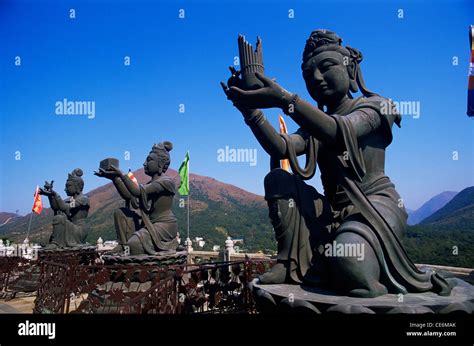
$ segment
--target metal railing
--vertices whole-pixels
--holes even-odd
[[[183,313],[255,313],[255,305],[249,287],[249,283],[258,275],[266,271],[275,261],[267,259],[253,260],[248,259],[243,261],[237,261],[213,263],[202,264],[197,266],[189,265],[183,273],[178,273],[177,280],[178,280],[179,300]]]
[[[90,264],[94,263],[98,260],[99,256],[93,247],[87,247],[89,248],[69,249],[43,250],[38,252],[37,258],[33,259],[28,259],[18,256],[0,256],[0,298],[14,298],[18,292],[34,294],[37,290],[39,284],[40,270],[41,263],[49,261],[54,262],[79,265],[80,264]]]
[[[60,263],[46,260],[41,263],[40,281],[35,302],[34,313],[126,313],[152,314],[232,313],[255,313],[255,307],[248,285],[253,278],[262,273],[274,262],[270,260],[246,260],[246,261],[164,266],[148,265],[85,265],[78,262]]]

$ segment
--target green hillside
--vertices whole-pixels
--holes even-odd
[[[453,229],[440,227],[433,225],[408,226],[403,242],[410,257],[415,263],[432,264],[459,267],[474,268],[474,231],[471,229]]]
[[[223,183],[211,178],[192,175],[191,184],[191,195],[190,238],[202,237],[207,241],[204,250],[211,250],[213,245],[223,246],[227,237],[244,239],[243,250],[250,252],[263,251],[267,253],[274,253],[276,245],[267,207],[263,197],[255,195],[231,185]],[[424,223],[414,226],[408,226],[403,242],[410,257],[416,263],[433,264],[474,268],[474,188],[469,188],[462,191],[447,204],[433,215],[433,221],[428,224]],[[107,184],[88,193],[91,204],[91,211],[87,221],[89,229],[88,241],[94,245],[100,236],[105,240],[116,239],[113,218],[114,210],[123,206],[123,202],[111,184]],[[41,215],[34,215],[31,230],[30,240],[46,244],[52,231],[51,225],[52,213],[50,209],[45,209]],[[14,241],[24,241],[29,219],[28,215],[13,220],[0,228],[0,238],[7,238]],[[179,195],[175,199],[174,212],[177,217],[181,240],[186,239],[186,223],[187,209],[179,207]],[[146,181],[143,171],[134,172],[140,182]],[[170,176],[176,179],[176,172],[172,170]]]
[[[443,265],[474,268],[474,187],[470,187],[461,191],[447,204],[432,215],[424,220],[418,225],[409,227],[404,241],[408,252],[412,259],[418,263],[436,264]]]
[[[273,230],[268,217],[268,211],[263,197],[255,195],[231,185],[223,183],[211,178],[196,175],[192,175],[191,182],[191,191],[190,238],[203,237],[206,242],[203,250],[210,250],[214,244],[223,247],[227,237],[240,238],[244,240],[243,246],[239,244],[242,249],[251,252],[262,250],[268,253],[273,253],[276,249]],[[105,240],[112,240],[116,239],[113,216],[114,210],[123,206],[124,202],[119,196],[112,184],[107,184],[88,193],[91,205],[91,209],[86,222],[89,229],[87,241],[94,245],[100,236]],[[51,221],[53,212],[49,209],[44,209],[43,213],[33,216],[29,240],[42,244],[46,244],[52,231]],[[16,242],[23,241],[26,237],[29,219],[30,215],[13,220],[0,228],[0,238],[9,239]],[[179,207],[180,196],[176,196],[173,211],[177,217],[180,235],[183,242],[186,237],[186,229],[187,209]],[[135,172],[137,179],[141,182],[147,181],[142,169]],[[169,170],[170,176],[176,179],[177,175],[176,171]],[[44,199],[46,206],[48,202]]]

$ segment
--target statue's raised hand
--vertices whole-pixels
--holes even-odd
[[[244,89],[242,79],[240,78],[241,72],[240,70],[236,70],[233,66],[230,66],[229,69],[231,73],[231,77],[228,79],[227,84],[228,87],[234,86],[240,88],[240,89]]]
[[[52,196],[56,193],[53,190],[46,187],[46,183],[44,188],[40,188],[39,187],[38,192],[40,195],[49,196],[47,197]]]
[[[236,105],[249,109],[266,108],[285,108],[294,96],[274,81],[263,75],[257,72],[256,77],[263,83],[263,87],[255,90],[244,90],[236,86],[230,86],[225,89],[224,90],[229,99]],[[224,89],[226,85],[222,85]]]
[[[116,176],[117,177],[121,176],[121,172],[116,167],[112,166],[110,168],[114,167],[116,169],[105,170],[101,168],[100,167],[98,171],[94,171],[94,175],[105,178],[113,180]]]
[[[242,79],[240,77],[241,72],[240,70],[236,70],[232,65],[229,69],[231,73],[231,77],[228,79],[227,84],[223,82],[220,83],[222,88],[228,99],[232,101],[234,106],[241,112],[244,116],[250,114],[254,111],[254,109],[248,108],[243,105],[240,104],[231,99],[229,92],[230,91],[229,87],[236,87],[243,90],[244,88]]]

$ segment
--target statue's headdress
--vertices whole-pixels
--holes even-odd
[[[312,32],[310,36],[307,40],[303,54],[303,62],[302,67],[311,59],[318,54],[325,51],[336,51],[349,58],[351,62],[355,63],[354,80],[355,80],[363,95],[367,97],[378,95],[370,91],[366,88],[359,65],[363,59],[362,53],[357,49],[347,46],[346,47],[342,46],[342,38],[338,36],[335,32],[323,29],[319,29]],[[357,88],[350,87],[352,92],[357,92]]]
[[[81,192],[82,192],[84,186],[84,182],[82,178],[83,173],[82,169],[78,168],[77,168],[72,171],[72,172],[68,174],[68,181],[70,181],[74,182]]]
[[[173,149],[173,145],[171,142],[167,141],[163,141],[163,142],[154,144],[151,151],[150,150],[150,155],[154,155],[157,157],[158,161],[162,163],[163,165],[163,174],[167,170],[170,164],[170,156],[169,152]]]

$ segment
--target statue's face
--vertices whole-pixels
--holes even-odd
[[[148,176],[152,176],[157,173],[161,174],[162,167],[155,156],[155,155],[148,155],[143,165],[144,167],[144,171]]]
[[[307,62],[303,67],[303,76],[305,80],[307,89],[314,100],[323,104],[336,103],[341,100],[348,93],[351,80],[346,66],[344,63],[344,56],[336,51],[327,51],[318,54]]]
[[[77,187],[75,183],[73,181],[69,180],[66,183],[65,187],[65,191],[68,196],[74,196],[77,192]]]

